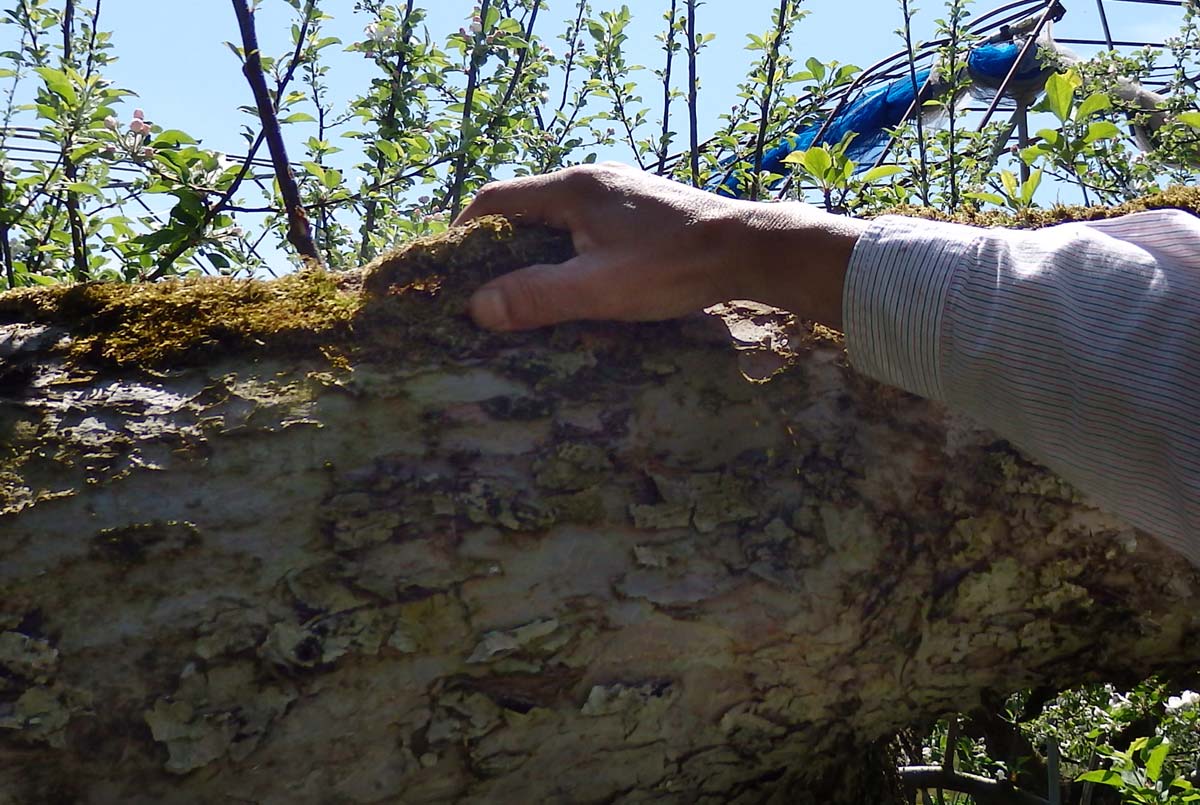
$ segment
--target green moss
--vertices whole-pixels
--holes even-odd
[[[382,300],[413,295],[437,296],[444,305],[457,305],[461,308],[474,288],[495,277],[533,263],[558,263],[570,258],[574,252],[569,237],[563,232],[542,226],[517,226],[501,216],[489,216],[436,236],[417,240],[375,260],[364,269],[363,290],[368,300]]]
[[[571,255],[570,237],[545,227],[517,227],[501,217],[488,217],[436,237],[420,239],[378,259],[361,271],[334,274],[312,268],[271,281],[211,278],[138,284],[97,283],[18,290],[0,294],[0,320],[37,322],[64,327],[72,337],[65,351],[72,364],[160,369],[200,363],[227,354],[247,350],[321,354],[335,362],[347,355],[381,350],[388,355],[431,339],[441,348],[447,340],[464,340],[472,331],[463,313],[468,294],[486,279],[534,262],[561,261]]]
[[[74,364],[156,367],[198,363],[208,358],[243,348],[272,344],[314,349],[344,333],[361,302],[355,293],[342,289],[337,278],[322,271],[307,270],[272,281],[211,279],[132,284],[98,283],[19,290],[0,295],[0,320],[23,320],[63,326],[72,335],[67,354]]]
[[[1032,229],[1069,222],[1105,219],[1155,209],[1179,209],[1200,216],[1200,187],[1176,186],[1161,192],[1111,207],[1093,207],[1058,205],[1044,209],[1033,209],[1017,212],[962,210],[952,214],[926,207],[904,206],[888,210],[884,213],[981,226]]]
[[[0,322],[23,321],[62,326],[72,337],[62,348],[72,366],[111,366],[157,370],[201,363],[232,353],[250,351],[323,356],[337,365],[352,359],[427,361],[439,357],[459,358],[479,351],[493,337],[470,324],[464,312],[469,293],[491,278],[529,264],[562,262],[574,252],[569,235],[543,226],[516,225],[501,217],[487,217],[434,237],[417,240],[378,259],[361,270],[338,275],[311,268],[276,280],[201,279],[143,284],[89,284],[18,290],[0,294]],[[1111,217],[1148,209],[1177,208],[1200,214],[1200,187],[1178,187],[1112,208],[1057,207],[1014,214],[965,211],[951,215],[926,208],[906,207],[888,211],[895,214],[980,225],[1032,228],[1070,221]],[[9,367],[0,384],[23,382],[23,369]]]

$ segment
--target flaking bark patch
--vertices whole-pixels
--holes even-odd
[[[74,324],[57,301],[70,292],[6,298],[0,307],[22,323],[0,325],[0,357],[29,369],[0,394],[0,789],[19,805],[49,801],[209,802],[226,797],[304,802],[655,801],[668,803],[889,802],[885,768],[884,744],[899,730],[1025,686],[1143,675],[1200,663],[1200,577],[1149,537],[1087,506],[1072,489],[989,434],[927,402],[874,384],[849,369],[838,337],[761,306],[727,305],[715,316],[647,325],[575,324],[523,335],[480,333],[462,313],[466,294],[496,272],[569,254],[563,235],[525,230],[484,221],[445,240],[411,246],[359,273],[249,295],[242,333],[225,341],[161,318],[171,350],[124,351],[142,304],[86,307]],[[266,293],[312,307],[304,328],[270,330]]]

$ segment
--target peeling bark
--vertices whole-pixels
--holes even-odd
[[[885,768],[884,744],[899,730],[1023,687],[1140,676],[1200,663],[1200,576],[1152,538],[1092,508],[1073,490],[993,436],[931,403],[869,382],[848,369],[838,338],[774,311],[741,304],[679,323],[567,326],[532,334],[497,336],[474,332],[446,289],[423,284],[419,327],[368,325],[369,303],[325,355],[262,342],[165,368],[80,362],[69,322],[8,310],[0,323],[0,737],[0,802],[644,802],[715,803],[887,801],[886,777],[863,773],[864,757]],[[386,304],[405,302],[395,284],[383,283]]]

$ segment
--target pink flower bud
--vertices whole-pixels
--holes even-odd
[[[481,32],[482,26],[479,21],[473,21],[469,27],[470,31],[477,34]]]
[[[112,116],[107,116],[104,121],[104,125],[107,129],[112,130],[117,130],[119,126],[119,122],[116,118]]]
[[[142,119],[138,118],[130,122],[130,131],[139,135],[144,135],[150,131],[150,128]]]
[[[133,113],[133,117],[138,120],[144,120],[144,111],[140,108],[136,108]]]

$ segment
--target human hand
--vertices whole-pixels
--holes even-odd
[[[728,299],[753,299],[786,308],[834,327],[840,326],[841,283],[857,231],[857,222],[834,217],[800,204],[760,204],[722,197],[615,163],[569,168],[546,175],[499,182],[484,187],[455,223],[493,213],[540,222],[571,232],[577,256],[560,265],[534,265],[497,278],[476,291],[469,303],[470,314],[481,327],[497,330],[523,330],[576,319],[656,320],[676,317]]]

